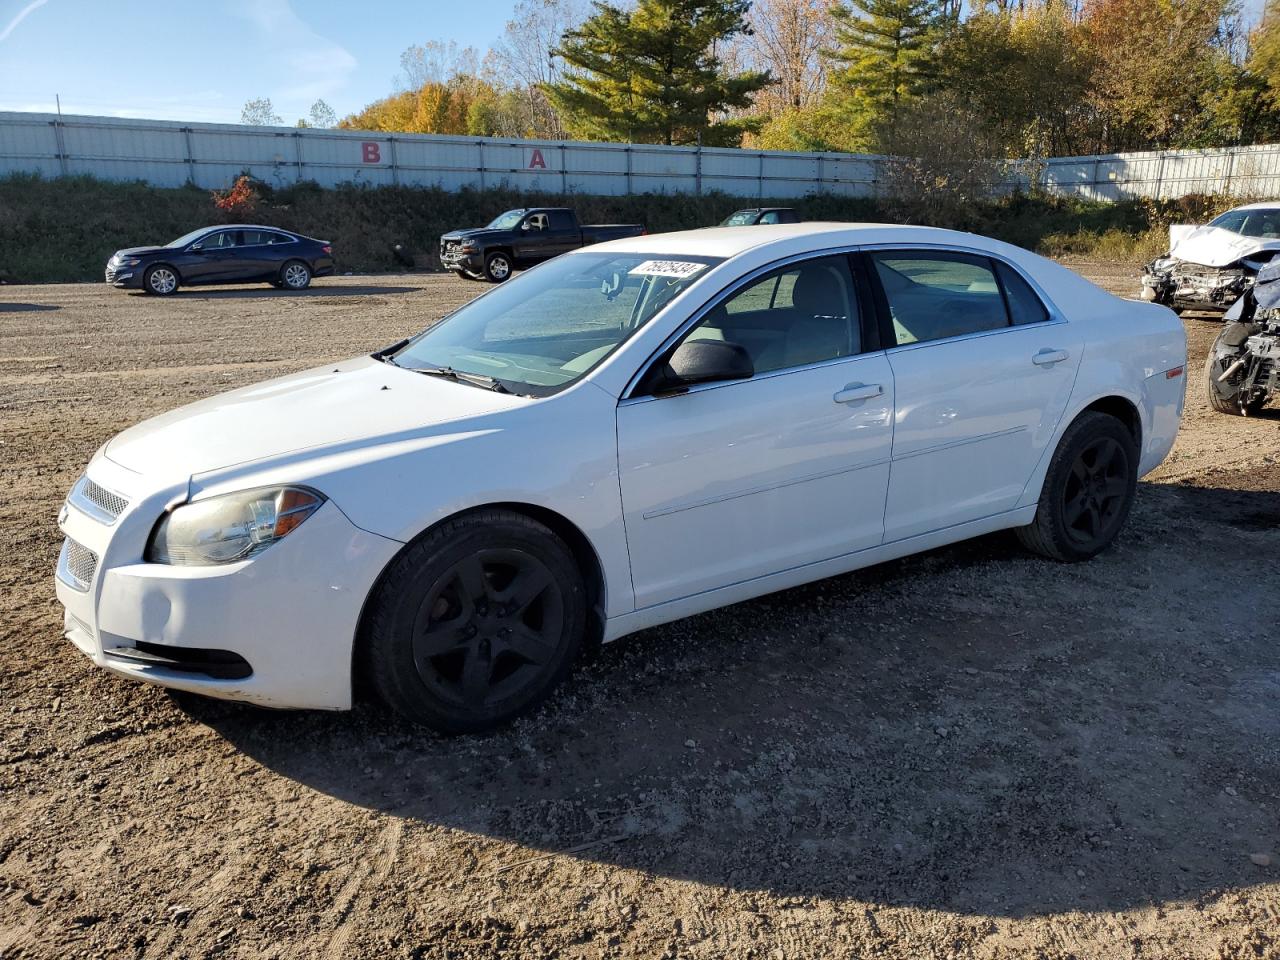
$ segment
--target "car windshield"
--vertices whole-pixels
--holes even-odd
[[[536,396],[552,394],[591,370],[720,259],[680,255],[668,257],[634,253],[587,252],[561,256],[489,291],[424,332],[390,358],[396,365],[419,370],[441,369],[494,380],[511,392]]]
[[[1209,225],[1234,232],[1247,237],[1262,239],[1280,239],[1280,208],[1254,208],[1250,209],[1228,211],[1211,221]]]
[[[734,213],[721,222],[721,226],[751,225],[760,211],[752,209],[753,210],[742,210]]]
[[[522,208],[504,212],[488,224],[488,228],[497,229],[512,229],[517,225],[526,213],[526,209]]]
[[[186,234],[170,242],[167,246],[171,248],[183,247],[195,241],[209,230],[207,226],[206,228],[201,228]]]

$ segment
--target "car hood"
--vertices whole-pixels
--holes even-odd
[[[112,461],[138,473],[159,478],[182,478],[274,457],[382,439],[407,439],[427,434],[439,425],[508,409],[527,403],[526,399],[421,374],[363,357],[248,386],[188,405],[128,428],[107,443],[104,453]]]
[[[1170,256],[1193,263],[1214,267],[1225,267],[1262,250],[1280,250],[1280,239],[1264,239],[1244,236],[1217,227],[1205,226],[1194,230],[1184,236],[1170,251]]]
[[[480,240],[499,237],[509,237],[512,231],[490,228],[472,228],[474,229],[456,230],[444,235],[443,239],[450,240]]]
[[[140,246],[140,247],[120,249],[116,251],[115,255],[122,258],[129,256],[135,257],[140,256],[158,253],[166,249],[164,246]]]

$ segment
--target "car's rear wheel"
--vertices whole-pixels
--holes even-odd
[[[179,285],[179,279],[177,273],[173,268],[163,264],[149,267],[143,276],[143,287],[146,292],[161,296],[167,296],[175,293]]]
[[[522,514],[495,510],[470,513],[432,529],[409,545],[388,568],[371,597],[362,638],[367,677],[380,699],[405,716],[445,733],[472,733],[491,729],[530,709],[547,696],[569,671],[581,647],[587,619],[586,598],[582,577],[571,551],[550,529]]]
[[[286,263],[282,268],[280,274],[280,280],[283,288],[293,290],[302,290],[308,287],[312,278],[311,270],[303,261],[294,260]]]
[[[1127,519],[1136,491],[1139,449],[1128,427],[1115,417],[1091,410],[1078,417],[1066,430],[1050,463],[1033,523],[1016,531],[1022,544],[1033,551],[1059,561],[1074,562],[1090,559],[1110,546]]]
[[[510,277],[512,270],[512,261],[507,253],[495,252],[488,255],[485,261],[485,278],[493,283],[502,283]]]

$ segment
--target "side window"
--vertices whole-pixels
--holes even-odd
[[[872,253],[875,270],[888,303],[896,345],[929,341],[1006,327],[1009,319],[991,261],[984,257],[958,253],[923,251],[889,251]]]
[[[1014,269],[1003,263],[996,260],[996,268],[1003,286],[1012,323],[1018,325],[1043,322],[1049,319],[1048,311],[1039,297],[1025,280]]]
[[[547,217],[545,213],[539,213],[528,216],[524,223],[524,229],[531,231],[542,231],[546,229],[547,225]]]
[[[242,245],[246,246],[262,245],[267,243],[269,235],[261,231],[251,230],[241,231]]]
[[[553,211],[549,213],[550,228],[555,231],[569,231],[574,229],[574,221],[572,215],[567,211]]]
[[[776,224],[780,223],[780,217],[778,211],[772,211],[762,214],[758,222],[761,224]]]
[[[748,351],[757,374],[854,355],[861,351],[858,308],[846,257],[830,256],[793,264],[773,272],[724,298],[686,335],[685,340],[714,339],[737,343]]]
[[[292,242],[292,238],[286,235],[277,233],[269,233],[265,235],[266,237],[266,242],[270,245],[275,245],[284,244]]]
[[[220,232],[207,236],[200,241],[200,248],[204,250],[226,249],[236,245],[236,237],[234,231],[220,231]]]

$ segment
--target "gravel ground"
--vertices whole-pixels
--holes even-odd
[[[0,287],[0,733],[0,957],[283,957],[356,958],[567,957],[1280,958],[1280,680],[1274,563],[1280,554],[1280,409],[1246,421],[1208,412],[1200,366],[1217,324],[1187,319],[1192,353],[1184,430],[1168,463],[1143,482],[1129,526],[1114,549],[1088,565],[1062,566],[1029,557],[1001,534],[696,617],[609,645],[538,713],[493,736],[446,740],[410,727],[370,705],[349,714],[279,713],[169,694],[98,672],[62,638],[52,582],[59,502],[97,446],[120,428],[199,396],[370,349],[413,331],[483,288],[441,275],[327,279],[303,296],[262,289],[188,292],[164,301],[88,285]],[[1119,293],[1136,290],[1136,269],[1116,264],[1073,264]]]

